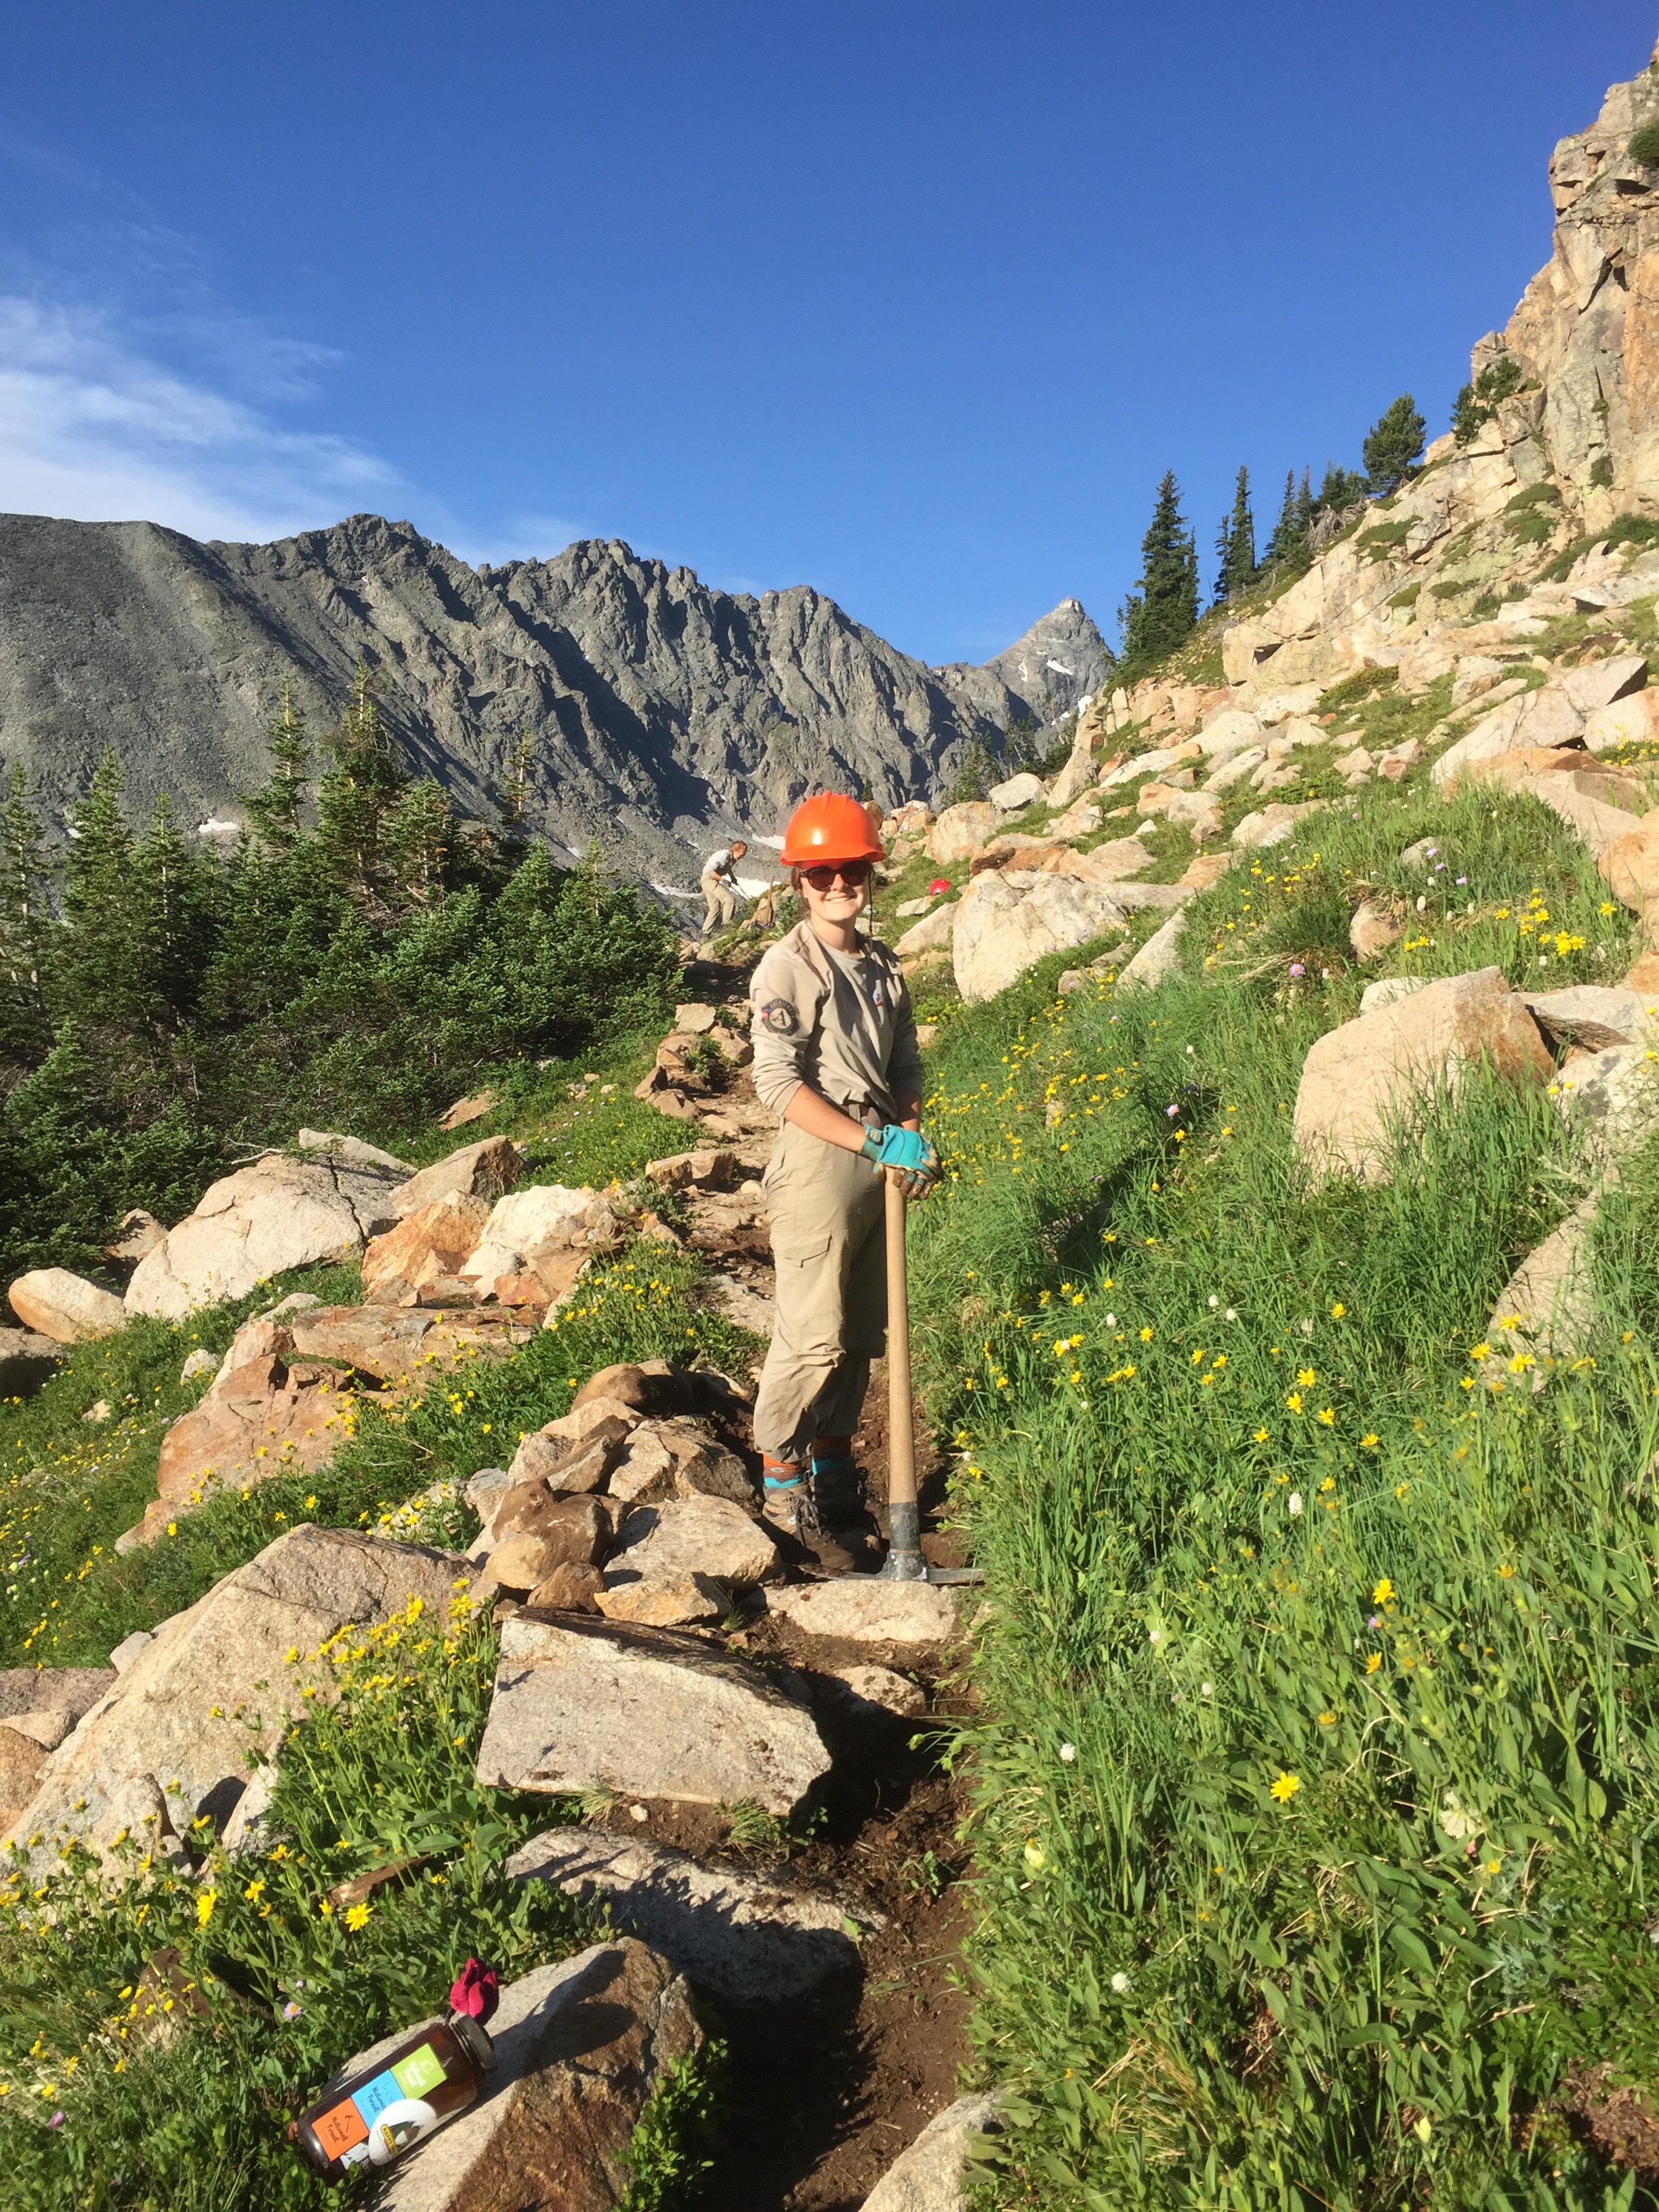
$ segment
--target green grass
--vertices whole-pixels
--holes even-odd
[[[494,1674],[494,1634],[458,1599],[451,1621],[397,1620],[296,1668],[293,1711],[305,1716],[283,1751],[268,1852],[230,1867],[216,1853],[210,1830],[190,1839],[206,1857],[193,1879],[143,1860],[138,1838],[114,1893],[74,1854],[40,1893],[11,1883],[0,1932],[0,2148],[18,2210],[284,2212],[342,2201],[306,2170],[283,2140],[286,2124],[337,2064],[390,2028],[441,2008],[453,1972],[474,1952],[511,1977],[591,1941],[597,1923],[539,1883],[514,1890],[499,1869],[520,1840],[576,1811],[562,1802],[480,1789],[472,1778]],[[98,1663],[131,1629],[155,1626],[299,1521],[405,1530],[400,1501],[509,1458],[522,1433],[566,1410],[580,1381],[612,1360],[664,1356],[740,1365],[748,1340],[695,1300],[696,1260],[644,1243],[618,1255],[516,1357],[435,1377],[422,1400],[399,1414],[365,1408],[330,1467],[210,1500],[152,1550],[118,1559],[108,1543],[152,1495],[161,1424],[204,1386],[178,1387],[178,1366],[197,1340],[221,1349],[240,1317],[292,1281],[183,1326],[143,1322],[103,1344],[82,1346],[37,1399],[0,1407],[0,1445],[9,1468],[7,1540],[32,1549],[4,1613],[5,1663]],[[630,2212],[675,2203],[702,2172],[715,2051],[667,2083],[635,2132]],[[166,2044],[142,2036],[131,2010],[146,1960],[173,1945],[206,2008]],[[415,1852],[430,1861],[415,1877],[380,1891],[358,1923],[320,1907],[329,1888],[356,1873]],[[415,1534],[455,1544],[476,1531],[476,1519],[458,1502],[424,1516]],[[88,1433],[79,1417],[96,1395],[125,1410],[121,1421]],[[309,1278],[322,1294],[351,1295],[354,1279],[345,1273]],[[310,1705],[302,1701],[306,1668],[339,1694]]]
[[[470,1954],[485,1957],[507,1978],[571,1953],[596,1933],[594,1921],[548,1884],[509,1885],[499,1870],[505,1853],[571,1810],[556,1802],[482,1790],[470,1778],[495,1677],[495,1638],[460,1599],[447,1622],[400,1616],[295,1668],[294,1722],[276,1782],[270,1848],[229,1863],[206,1833],[191,1838],[204,1855],[193,1875],[175,1871],[135,1836],[125,1846],[117,1887],[77,1852],[36,1891],[9,1877],[0,1929],[0,2148],[7,2164],[7,2204],[24,2212],[119,2206],[294,2212],[343,2200],[304,2166],[285,2140],[286,2125],[335,2069],[380,2034],[443,2008],[449,1984]],[[333,1908],[326,1893],[355,1874],[414,1851],[429,1861],[353,1912]],[[145,1980],[145,1964],[165,1948],[178,1952],[179,1995]],[[322,1681],[331,1700],[301,1704],[301,1680]]]
[[[990,1583],[974,1669],[984,1717],[963,1729],[976,1791],[975,2045],[988,2076],[1012,2085],[1012,2126],[979,2186],[986,2205],[1351,2208],[1613,2204],[1630,2195],[1551,2115],[1570,2063],[1607,2059],[1625,2079],[1659,2083],[1659,1954],[1647,1940],[1642,1844],[1656,1821],[1651,1497],[1631,1480],[1659,1442],[1651,1333],[1659,1317],[1659,1161],[1635,1171],[1597,1239],[1607,1322],[1592,1357],[1534,1395],[1527,1370],[1486,1384],[1481,1332],[1513,1266],[1575,1203],[1589,1172],[1547,1099],[1478,1076],[1409,1115],[1389,1183],[1310,1186],[1289,1146],[1289,1119],[1309,1044],[1357,1005],[1345,921],[1365,886],[1428,899],[1395,964],[1428,975],[1498,963],[1518,982],[1620,975],[1631,945],[1580,846],[1527,803],[1442,800],[1413,789],[1370,792],[1194,902],[1182,979],[1152,994],[1049,997],[1036,976],[966,1017],[940,1043],[931,1117],[954,1181],[917,1224],[913,1273],[925,1386],[958,1452],[955,1497]],[[1404,868],[1394,855],[1426,833],[1448,857],[1443,876]]]

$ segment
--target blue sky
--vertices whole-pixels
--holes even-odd
[[[1287,466],[1356,460],[1365,427],[1405,387],[1440,430],[1474,339],[1504,319],[1548,248],[1547,150],[1648,58],[1659,12],[1630,0],[1394,0],[1394,5],[1050,4],[108,4],[12,0],[0,19],[0,509],[158,520],[201,536],[270,537],[365,507],[407,517],[471,560],[551,552],[574,536],[617,537],[732,589],[812,583],[905,649],[934,660],[987,658],[1066,593],[1114,635],[1159,474],[1174,467],[1206,556],[1238,463],[1250,466],[1264,537]]]

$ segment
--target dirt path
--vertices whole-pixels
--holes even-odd
[[[957,1834],[965,1809],[957,1785],[942,1771],[933,1720],[948,1721],[959,1693],[945,1669],[907,1669],[929,1695],[929,1714],[848,1744],[839,1753],[816,1834],[777,1871],[785,1881],[872,1907],[884,1923],[864,1942],[860,1967],[803,2000],[723,2008],[719,2023],[732,2055],[724,2101],[727,2123],[704,2201],[740,2212],[854,2212],[895,2159],[957,2094],[969,2006],[959,1957],[968,1918],[963,1883],[969,1856]],[[757,1177],[770,1152],[769,1127],[744,1072],[708,1103],[696,1134],[738,1151],[740,1176]],[[769,1309],[774,1279],[763,1220],[726,1237],[709,1259],[720,1274]],[[653,1836],[704,1857],[763,1864],[733,1848],[723,1820],[697,1808],[653,1808]],[[873,1517],[884,1537],[889,1415],[885,1362],[876,1363],[857,1448],[871,1483]],[[961,1563],[951,1538],[938,1528],[946,1472],[942,1457],[918,1423],[917,1446],[926,1553],[936,1565]],[[746,1632],[750,1650],[805,1659],[779,1619],[759,1611]],[[712,1200],[705,1210],[711,1225],[726,1209]],[[641,1832],[619,1808],[613,1824]],[[849,1646],[843,1656],[855,1661],[873,1656]]]

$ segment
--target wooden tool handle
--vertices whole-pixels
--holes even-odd
[[[890,1172],[885,1177],[885,1226],[888,1320],[889,1419],[889,1462],[888,1499],[890,1516],[895,1508],[908,1507],[913,1525],[916,1492],[906,1260],[907,1200],[899,1176]]]

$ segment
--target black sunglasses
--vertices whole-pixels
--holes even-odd
[[[838,877],[849,888],[861,887],[868,882],[872,864],[865,859],[808,867],[802,871],[805,879],[820,892],[828,890]]]

